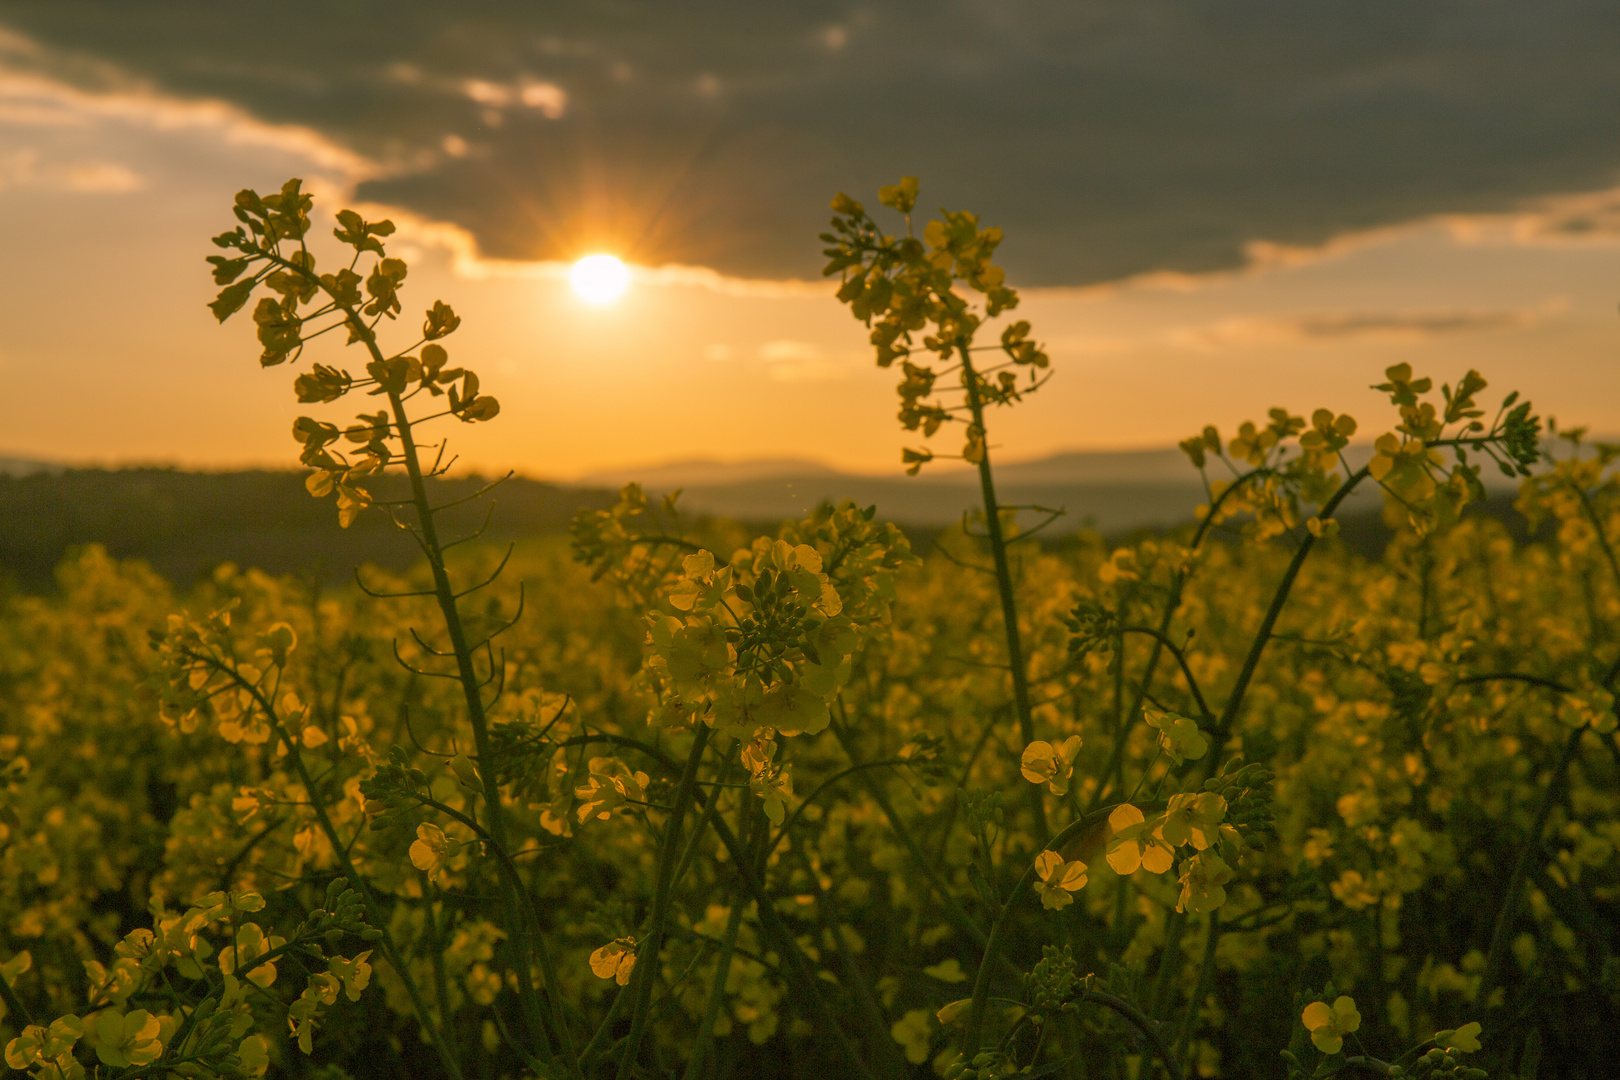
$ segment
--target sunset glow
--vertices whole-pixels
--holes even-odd
[[[580,259],[569,272],[569,279],[577,295],[588,303],[599,306],[604,306],[617,300],[625,291],[629,283],[629,270],[621,260],[611,254],[593,254]]]

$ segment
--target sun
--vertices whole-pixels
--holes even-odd
[[[577,295],[590,304],[601,306],[611,303],[619,298],[628,286],[630,278],[629,270],[619,258],[609,254],[592,254],[584,257],[577,261],[569,272],[569,279]]]

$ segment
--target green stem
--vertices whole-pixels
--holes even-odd
[[[1248,688],[1303,564],[1313,548],[1317,538],[1307,532],[1300,542],[1274,593],[1272,600],[1252,643],[1214,732],[1214,742],[1207,766],[1212,776],[1218,771],[1224,748],[1244,702]],[[1347,479],[1319,510],[1319,520],[1329,520],[1343,501],[1361,481],[1370,475],[1368,468],[1364,467]]]
[[[505,822],[495,760],[481,694],[481,686],[445,564],[443,547],[438,538],[433,508],[428,497],[412,425],[400,393],[390,390],[387,396],[410,485],[411,499],[418,518],[421,546],[428,560],[434,583],[434,592],[456,660],[458,675],[473,732],[491,835],[500,846],[506,847]],[[531,1039],[538,1045],[545,1038],[533,981],[531,944],[517,895],[522,884],[500,877],[501,898],[508,925],[514,928],[511,938],[515,951],[519,990]],[[331,297],[335,309],[342,311],[349,326],[377,364],[387,360],[372,329],[352,306],[346,304],[308,268],[296,265],[271,251],[271,261],[311,282]],[[549,1059],[552,1050],[548,1045],[541,1056]]]
[[[1174,617],[1181,605],[1182,595],[1192,572],[1190,568],[1184,572],[1179,569],[1173,575],[1157,632],[1152,635],[1153,643],[1130,709],[1118,715],[1118,726],[1107,763],[1099,775],[1100,781],[1088,811],[1100,805],[1110,794],[1115,772],[1120,766],[1131,729],[1153,680]],[[1212,501],[1209,511],[1195,530],[1188,552],[1196,553],[1207,535],[1223,502],[1253,478],[1263,474],[1267,470],[1256,470],[1239,478]],[[1122,678],[1124,664],[1122,631],[1119,646],[1121,655],[1116,666],[1117,678]]]
[[[16,994],[9,982],[4,976],[0,974],[0,1001],[4,1002],[8,1012],[21,1020],[24,1025],[34,1025],[34,1021],[30,1012]]]
[[[577,1080],[582,1080],[570,1032],[565,1022],[562,1006],[560,978],[540,930],[538,914],[527,891],[523,886],[516,865],[505,848],[496,843],[490,833],[473,818],[428,796],[417,794],[416,798],[423,805],[437,810],[465,825],[481,838],[489,851],[496,856],[502,871],[514,884],[521,906],[519,914],[524,926],[532,927],[533,939],[547,990],[547,999],[553,1023],[558,1034],[566,1067]]]
[[[210,664],[229,677],[252,696],[285,747],[302,784],[309,795],[309,804],[334,853],[344,876],[362,899],[369,924],[381,934],[378,943],[406,989],[419,1022],[423,1025],[452,1080],[461,1080],[462,1076],[458,1062],[444,1038],[441,1027],[436,1023],[389,930],[367,882],[359,874],[349,854],[349,850],[336,831],[297,745],[286,731],[274,709],[258,687],[248,682],[232,667],[227,666],[212,657],[198,655],[194,657]]]
[[[724,1000],[731,962],[736,946],[744,908],[741,896],[734,894],[730,896],[731,906],[717,959],[717,965],[689,1061],[682,1080],[699,1080],[703,1060],[713,1039],[713,1027],[721,1004]],[[740,814],[743,820],[738,825],[747,832],[747,826],[755,820],[755,805],[752,799],[744,801]],[[712,807],[718,804],[718,798],[709,800]],[[752,847],[752,836],[748,846]]]
[[[1185,1056],[1197,1019],[1202,1000],[1213,973],[1216,953],[1222,930],[1217,913],[1211,913],[1209,917],[1204,950],[1199,977],[1187,1006],[1176,1042],[1176,1054],[1178,1058]]]
[[[1497,985],[1507,949],[1508,931],[1517,913],[1525,880],[1533,857],[1541,844],[1541,835],[1564,784],[1571,763],[1586,729],[1584,725],[1570,734],[1539,803],[1533,823],[1521,844],[1492,933],[1481,991],[1488,1008],[1491,992]]]
[[[659,860],[651,925],[639,951],[632,979],[633,1008],[631,1026],[619,1064],[618,1079],[626,1080],[636,1059],[648,1019],[648,1006],[659,963],[664,925],[668,918],[675,866],[684,814],[694,799],[696,774],[712,729],[701,724],[697,729],[669,818],[665,825]]]
[[[1036,875],[1036,864],[1033,858],[996,915],[978,968],[968,1023],[963,1044],[964,1051],[971,1057],[980,1050],[984,1015],[988,997],[990,972],[998,956],[1004,930],[1014,906],[1029,889]],[[1108,816],[1115,807],[1111,806],[1091,811],[1073,821],[1043,846],[1042,850],[1057,850],[1070,839]]]
[[[820,992],[819,981],[810,970],[807,960],[795,939],[788,931],[749,861],[749,857],[722,817],[716,817],[713,828],[730,854],[745,887],[755,901],[759,919],[766,938],[784,961],[788,980],[810,1006],[813,1015],[810,1019],[823,1031],[832,1034],[858,1076],[872,1080],[872,1075]]]
[[[1166,936],[1148,1003],[1148,1014],[1157,1017],[1165,1011],[1170,982],[1181,962],[1180,943],[1187,920],[1185,912],[1172,910],[1167,915]]]
[[[979,392],[978,377],[973,367],[969,343],[966,339],[958,339],[957,349],[962,365],[962,381],[973,420],[981,439],[981,454],[977,465],[986,520],[986,529],[995,567],[1013,688],[1014,701],[1023,745],[1027,747],[1034,739],[1034,733],[1026,664],[1021,640],[1015,591],[999,510],[988,447],[983,405]],[[1041,789],[1032,786],[1028,791],[1038,841],[1044,844],[1049,835]]]
[[[1129,1002],[1110,994],[1088,989],[1078,1000],[1096,1003],[1111,1009],[1134,1026],[1154,1048],[1160,1057],[1173,1080],[1181,1080],[1184,1074],[1178,1057],[1164,1041],[1154,1020],[1144,1014]]]
[[[984,932],[962,907],[945,881],[923,852],[898,814],[878,780],[868,770],[861,773],[864,786],[883,811],[896,835],[907,849],[914,863],[931,884],[952,922],[981,948],[987,947],[988,939]],[[851,761],[860,764],[847,728],[836,723],[832,725],[836,737]]]

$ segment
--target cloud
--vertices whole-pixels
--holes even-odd
[[[585,248],[610,246],[643,265],[700,266],[739,279],[815,279],[828,198],[841,188],[863,198],[903,173],[923,177],[924,206],[971,207],[1008,232],[1003,257],[1015,284],[1070,286],[1150,275],[1165,283],[1267,260],[1313,257],[1331,238],[1444,215],[1510,214],[1562,193],[1611,189],[1620,170],[1620,18],[1596,0],[1429,0],[1137,0],[1130,4],[1076,4],[1054,0],[872,0],[856,9],[718,1],[696,8],[647,0],[570,6],[491,0],[469,15],[463,6],[401,0],[357,37],[342,5],[312,5],[302,13],[298,49],[279,51],[273,67],[235,59],[254,15],[210,0],[56,0],[7,8],[6,65],[104,90],[111,80],[172,101],[207,101],[282,133],[296,131],[366,167],[360,196],[460,227],[489,260],[568,260]],[[1530,227],[1541,242],[1615,232],[1614,206],[1543,216]]]
[[[794,382],[826,381],[847,378],[851,372],[846,362],[829,356],[817,345],[807,342],[783,339],[763,343],[758,350],[758,357],[766,366],[771,377],[777,381]]]
[[[1511,309],[1446,309],[1383,311],[1322,312],[1280,316],[1235,316],[1201,326],[1174,329],[1165,336],[1172,345],[1199,351],[1209,351],[1282,345],[1325,345],[1349,341],[1367,343],[1410,344],[1453,334],[1527,328],[1567,310],[1567,300],[1556,298],[1536,307]]]
[[[0,154],[0,190],[10,187],[44,188],[82,193],[122,193],[140,190],[144,185],[142,178],[133,170],[121,163],[90,159],[51,160],[32,147],[23,147]]]

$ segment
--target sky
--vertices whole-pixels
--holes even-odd
[[[681,459],[803,458],[873,475],[900,469],[893,383],[818,273],[829,198],[842,189],[874,206],[877,185],[919,175],[924,208],[972,209],[1007,232],[1000,259],[1053,363],[1053,381],[991,429],[993,453],[1013,461],[1069,450],[1165,446],[1213,421],[1227,430],[1275,405],[1354,412],[1369,435],[1389,424],[1371,384],[1396,362],[1450,381],[1472,366],[1565,422],[1620,433],[1620,7],[1584,2],[1211,2],[565,3],[288,0],[269,10],[191,0],[0,0],[0,379],[0,455],[86,463],[165,463],[208,468],[293,464],[291,370],[259,370],[250,323],[212,321],[207,238],[229,226],[233,192],[301,176],[317,197],[318,221],[345,204],[400,223],[392,249],[411,260],[406,309],[446,299],[465,319],[450,348],[504,404],[497,422],[452,431],[463,466],[561,478]],[[631,287],[611,305],[586,304],[566,279],[574,259],[601,251],[631,264]]]

